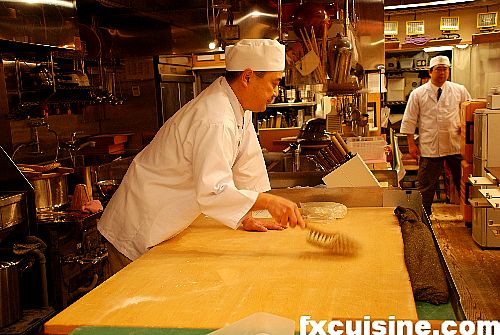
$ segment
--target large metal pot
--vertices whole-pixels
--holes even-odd
[[[20,304],[19,277],[19,261],[0,261],[0,301],[2,302],[0,305],[0,328],[15,322],[22,317],[22,310]]]
[[[40,210],[51,210],[56,209],[68,203],[68,194],[67,173],[46,173],[39,177],[28,180],[33,185],[35,192],[35,203],[37,211]]]

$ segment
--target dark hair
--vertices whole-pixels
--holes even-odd
[[[228,83],[232,82],[236,80],[240,77],[243,72],[244,71],[226,71],[225,73],[225,77]],[[266,72],[264,71],[254,71],[254,72],[256,76],[261,78],[264,77],[264,76]]]

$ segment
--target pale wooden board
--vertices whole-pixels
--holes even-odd
[[[333,255],[306,242],[307,230],[297,229],[259,233],[232,230],[212,220],[200,218],[183,233],[155,248],[60,313],[44,325],[47,334],[64,334],[81,325],[180,328],[219,328],[259,311],[268,312],[295,320],[297,325],[301,315],[311,315],[314,320],[337,318],[361,318],[366,315],[376,318],[386,318],[391,315],[406,319],[418,319],[407,271],[404,262],[401,232],[392,208],[349,208],[346,218],[327,224],[336,226],[338,230],[355,237],[363,247],[354,257]]]

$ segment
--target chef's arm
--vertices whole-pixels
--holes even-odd
[[[413,158],[418,159],[420,155],[420,151],[418,147],[415,142],[414,135],[415,134],[407,134],[407,141],[409,149],[409,152]]]
[[[274,195],[266,193],[260,193],[251,209],[252,210],[268,210],[277,223],[278,223],[283,227],[287,227],[289,224],[292,228],[298,225],[303,228],[305,228],[305,223],[296,204],[290,200]]]

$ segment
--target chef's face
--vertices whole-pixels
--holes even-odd
[[[266,110],[267,104],[271,103],[278,94],[278,86],[282,77],[282,72],[253,72],[249,74],[248,83],[248,87],[251,98],[247,102],[248,105],[243,107],[249,110],[256,112],[262,112]]]
[[[441,86],[448,80],[450,72],[450,68],[448,66],[444,65],[437,65],[433,67],[432,67],[429,72],[431,77],[431,82],[435,85],[440,87]]]

